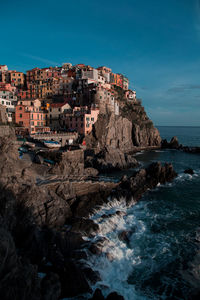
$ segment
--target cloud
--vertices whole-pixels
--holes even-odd
[[[179,93],[191,90],[199,90],[200,88],[200,84],[181,84],[183,85],[176,86],[168,89],[167,92],[170,93]]]
[[[45,58],[40,57],[33,55],[25,53],[20,53],[21,56],[29,58],[33,60],[39,61],[49,65],[60,65],[60,63],[58,62],[52,61]]]

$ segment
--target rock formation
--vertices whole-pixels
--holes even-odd
[[[100,157],[102,160],[97,167],[101,170],[108,169],[106,166],[119,166],[119,168],[124,168],[136,165],[136,161],[129,162],[129,157],[130,153],[141,147],[147,148],[150,147],[161,147],[161,139],[158,130],[153,125],[152,121],[148,118],[144,109],[139,101],[134,102],[128,101],[121,93],[118,97],[118,102],[120,107],[120,111],[119,115],[115,115],[114,113],[100,114],[96,123],[94,124],[92,132],[86,138],[87,149],[94,149],[97,156],[94,158],[95,163],[101,153],[105,153],[105,155]]]

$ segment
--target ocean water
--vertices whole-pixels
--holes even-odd
[[[186,127],[174,126],[176,127],[168,126],[157,126],[158,129],[162,138],[165,139],[170,140],[173,136],[177,136],[180,144],[184,145],[185,146],[200,146],[200,127]]]
[[[91,218],[100,225],[100,232],[92,241],[101,241],[102,254],[98,256],[90,256],[89,263],[93,269],[99,272],[101,279],[93,288],[100,287],[106,296],[110,291],[116,291],[127,300],[152,299],[194,299],[192,295],[200,286],[200,155],[190,154],[174,150],[157,151],[143,152],[137,155],[137,159],[144,165],[155,161],[172,162],[178,176],[173,182],[165,185],[158,185],[155,189],[147,192],[140,201],[131,207],[126,207],[125,199],[117,200],[97,210]],[[175,135],[179,138],[180,142],[186,145],[199,145],[200,137],[200,128],[183,128],[159,127],[161,136],[168,139]],[[194,175],[183,174],[186,168],[194,168]],[[123,231],[127,231],[127,240],[123,240],[119,237]],[[121,211],[121,216],[115,213]]]

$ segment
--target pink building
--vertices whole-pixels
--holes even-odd
[[[49,132],[50,128],[46,126],[46,116],[45,112],[41,109],[41,102],[37,99],[32,101],[31,100],[19,101],[16,107],[15,120],[16,123],[25,128],[28,129],[29,133],[33,134],[37,132]]]
[[[65,129],[77,131],[80,134],[86,135],[90,133],[92,131],[92,127],[95,122],[97,121],[99,112],[99,109],[95,109],[91,108],[89,111],[87,107],[75,107],[73,111],[73,113],[69,113],[63,114],[62,118],[63,120],[63,125],[67,128]]]
[[[16,87],[12,86],[10,83],[6,83],[0,82],[0,91],[5,91],[16,92]]]

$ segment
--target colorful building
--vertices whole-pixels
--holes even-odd
[[[18,101],[18,103],[16,107],[15,120],[16,123],[25,128],[27,128],[30,134],[33,134],[37,132],[49,132],[50,130],[51,129],[46,126],[46,112],[42,110],[41,109],[41,104],[40,100],[37,99],[32,101],[30,100],[26,100],[22,101],[22,100]]]
[[[89,109],[86,107],[75,107],[73,111],[69,112],[63,113],[62,118],[62,123],[66,130],[75,131],[85,136],[86,135],[90,133],[94,124],[97,120],[98,119],[99,109],[93,108]]]

